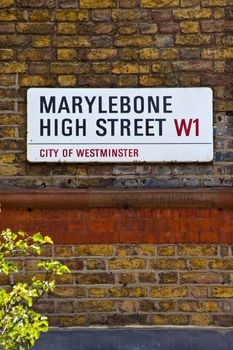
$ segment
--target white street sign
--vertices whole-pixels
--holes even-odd
[[[213,114],[212,107],[213,103],[212,90],[208,88],[98,88],[94,89],[84,88],[30,88],[28,92],[28,124],[27,157],[30,162],[210,162],[213,158]]]

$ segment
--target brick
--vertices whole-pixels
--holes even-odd
[[[102,49],[91,49],[89,53],[87,55],[87,59],[90,60],[97,60],[95,61],[102,60],[106,60],[110,59],[110,60],[116,57],[117,55],[117,51],[116,49],[104,48]]]
[[[14,59],[14,51],[11,49],[0,49],[0,60],[10,60]]]
[[[169,77],[161,77],[145,75],[142,75],[140,78],[140,85],[143,86],[163,86],[161,85],[168,86],[174,86],[176,83],[176,79],[172,77],[168,78]],[[167,188],[169,186],[168,182],[167,184]],[[157,186],[158,188],[158,184],[157,182]],[[156,188],[156,185],[155,186]]]
[[[172,71],[172,66],[170,62],[162,62],[158,63],[152,64],[152,72],[155,73],[171,73]]]
[[[115,277],[112,273],[78,273],[80,274],[75,274],[75,282],[79,284],[88,284],[86,285],[93,284],[110,284],[114,283]]]
[[[159,273],[159,283],[162,284],[173,284],[177,283],[178,279],[178,274],[173,272],[169,272],[171,273]]]
[[[156,298],[166,298],[170,299],[177,298],[182,298],[187,296],[188,294],[188,289],[185,287],[170,287],[165,286],[167,287],[155,287],[151,288],[150,295],[151,297]]]
[[[222,270],[232,270],[233,268],[233,259],[231,258],[227,259],[221,260],[214,259],[216,260],[210,260],[210,261],[209,265],[211,269]]]
[[[13,6],[14,6],[14,0],[1,0],[0,3],[0,8],[7,8]]]
[[[94,21],[110,21],[111,19],[111,15],[112,11],[110,10],[104,10],[98,9],[100,10],[93,10],[92,13],[92,17]]]
[[[18,52],[17,56],[19,61],[49,61],[53,59],[54,55],[53,56],[53,52],[50,47],[50,49],[30,49],[18,50]]]
[[[153,45],[153,38],[149,35],[134,35],[134,36],[127,37],[129,36],[118,36],[115,40],[115,46],[124,47],[131,47],[129,46],[138,47],[142,47],[146,46]]]
[[[88,296],[92,298],[102,298],[107,297],[107,290],[104,288],[92,288],[88,289]]]
[[[32,40],[32,47],[41,48],[46,47],[50,47],[51,43],[51,39],[48,37],[42,36],[44,37],[33,37]]]
[[[39,21],[40,22],[44,22],[42,21],[48,22],[50,19],[50,15],[48,11],[49,10],[33,10],[29,15],[29,21],[35,22]]]
[[[140,6],[143,8],[166,8],[175,7],[179,6],[179,0],[140,0]]]
[[[82,63],[52,63],[51,66],[51,73],[54,74],[85,74],[89,72],[90,70],[90,68],[88,64]]]
[[[182,33],[198,33],[199,31],[199,24],[198,22],[190,21],[184,21],[180,23],[180,29]]]
[[[86,326],[88,325],[87,316],[82,315],[80,316],[74,315],[76,316],[70,315],[68,315],[64,316],[61,315],[57,316],[49,316],[48,318],[50,326],[64,327],[79,326]]]
[[[179,55],[179,53],[178,49],[172,48],[165,48],[160,50],[160,54],[162,59],[166,59],[170,60],[168,59],[174,60],[172,59],[177,59]]]
[[[108,245],[101,244],[97,245],[79,245],[75,246],[75,254],[78,256],[112,256],[113,254],[113,247],[112,245]]]
[[[151,268],[158,270],[171,270],[186,269],[186,261],[182,259],[152,259],[150,263]]]
[[[74,49],[58,49],[57,52],[57,59],[60,60],[66,60],[70,61],[78,59],[77,58],[77,51]]]
[[[189,46],[191,41],[193,46],[205,45],[209,45],[211,42],[211,36],[207,34],[177,34],[176,36],[175,43],[178,45],[185,45]]]
[[[159,308],[159,310],[163,312],[168,312],[175,311],[177,308],[177,303],[173,301],[160,301],[158,302]]]
[[[143,273],[139,273],[139,282],[142,283],[155,283],[157,281],[157,277],[155,273],[153,272],[145,272]]]
[[[175,247],[173,246],[159,246],[157,249],[158,255],[163,256],[174,256],[175,254]]]
[[[110,270],[133,269],[145,269],[146,265],[145,261],[142,259],[137,258],[127,259],[123,259],[118,258],[120,259],[110,259],[108,263],[108,266]]]
[[[167,324],[172,325],[186,325],[189,323],[189,319],[187,315],[181,315],[177,314],[175,315],[155,315],[151,316],[151,324],[158,325],[163,325]]]
[[[197,326],[210,326],[208,325],[212,324],[212,317],[208,315],[194,314],[196,315],[191,315],[191,324]]]
[[[86,262],[86,266],[87,270],[106,270],[106,261],[102,259],[87,259]]]
[[[151,312],[155,311],[156,307],[155,306],[155,302],[151,300],[140,300],[138,303],[139,310],[145,312]]]
[[[147,20],[150,18],[150,14],[148,10],[135,9],[125,10],[120,10],[116,9],[118,10],[112,10],[112,19],[117,22],[124,21],[128,22],[129,21],[139,21]]]
[[[55,82],[53,78],[51,77],[44,77],[40,75],[21,75],[19,79],[19,84],[21,87],[26,86],[24,87],[35,86],[42,86],[40,87],[47,86],[54,86],[55,84]]]
[[[129,273],[125,272],[127,273],[122,273],[118,274],[118,283],[125,285],[130,284],[132,284],[136,282],[136,275],[133,273]]]
[[[210,61],[198,60],[194,60],[196,61],[180,61],[173,63],[173,67],[174,71],[205,71],[203,72],[209,71],[213,71],[213,63]]]
[[[190,19],[194,20],[195,19],[206,18],[210,18],[212,14],[212,13],[211,9],[205,8],[197,9],[199,8],[190,8],[188,9],[182,9],[174,10],[173,13],[174,19],[185,20],[185,19],[189,20]]]
[[[21,33],[30,34],[46,34],[53,33],[55,29],[54,24],[50,23],[20,23],[16,25],[16,28],[17,32]]]
[[[81,21],[81,22],[85,21],[89,19],[89,13],[86,11],[77,11],[73,9],[64,9],[60,10],[57,10],[55,14],[57,20],[63,22],[65,21],[70,22],[74,22]]]
[[[141,24],[139,28],[140,33],[145,34],[156,34],[158,31],[158,25],[155,23],[150,24],[148,23],[144,23],[146,24]]]
[[[58,36],[58,37],[53,39],[52,41],[54,46],[57,47],[72,47],[76,48],[81,47],[89,47],[90,45],[90,40],[88,36],[73,36],[75,37],[69,36]]]
[[[178,246],[178,255],[179,255],[186,256],[184,255],[191,256],[213,256],[217,255],[217,246],[211,245],[202,245],[198,244],[200,245],[182,245]]]
[[[134,302],[130,300],[127,300],[120,302],[118,305],[120,311],[123,312],[131,313],[135,312],[136,306]]]
[[[102,62],[104,63],[99,62],[97,63],[92,63],[91,67],[91,71],[95,74],[107,74],[111,72],[111,67],[110,63],[108,63]]]
[[[115,6],[115,0],[104,0],[100,1],[92,0],[80,0],[80,8],[90,9],[105,8],[111,8]]]
[[[231,0],[201,0],[201,4],[204,6],[211,6],[209,7],[215,6],[213,7],[218,6],[224,6],[229,5],[230,7],[231,3],[232,5]]]
[[[9,164],[14,163],[16,159],[16,155],[14,154],[0,154],[0,164]]]
[[[140,59],[145,60],[151,60],[158,59],[159,57],[159,50],[155,48],[144,48],[139,51],[140,57]]]
[[[75,23],[64,22],[66,23],[61,22],[63,23],[58,23],[57,26],[57,33],[67,35],[72,35],[77,33],[77,24]]]
[[[191,269],[207,269],[209,265],[209,260],[201,259],[191,259],[189,263]]]
[[[181,273],[180,276],[180,283],[195,283],[206,284],[221,283],[222,279],[222,277],[221,275],[217,273],[203,272],[188,272],[184,273]]]
[[[124,25],[126,24],[119,26],[119,32],[120,34],[124,34],[128,35],[131,34],[135,34],[137,32],[137,28],[136,24],[132,23],[134,24],[129,23],[131,24]]]
[[[23,63],[11,62],[7,63],[1,63],[0,72],[1,73],[25,73],[27,70],[27,65]]]
[[[52,8],[56,6],[56,1],[54,0],[17,0],[16,2],[19,7],[33,7],[31,8],[38,7],[45,7]]]
[[[112,64],[112,73],[115,74],[132,74],[145,73],[149,73],[149,66],[144,64],[132,63],[125,63],[117,62]]]
[[[206,312],[215,313],[219,312],[219,305],[217,302],[213,301],[187,301],[185,302],[181,302],[179,305],[179,310],[183,312],[196,312],[201,313]]]
[[[233,322],[233,318],[232,315],[216,315],[212,318],[214,318],[214,321],[213,322],[215,326],[226,327],[232,327]]]

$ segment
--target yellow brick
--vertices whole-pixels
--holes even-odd
[[[23,63],[11,62],[7,63],[2,63],[0,66],[0,73],[25,73],[27,70],[27,65]]]
[[[92,72],[96,74],[101,74],[110,73],[111,71],[111,64],[109,63],[104,62],[104,63],[99,62],[97,63],[93,63],[92,66]]]
[[[122,259],[118,258],[120,259],[113,259],[109,260],[108,265],[110,270],[130,269],[144,269],[146,266],[145,260],[137,258],[127,259]]]
[[[125,300],[119,303],[119,310],[122,312],[132,313],[135,312],[136,307],[135,306],[135,302],[130,300]]]
[[[106,60],[115,58],[117,55],[117,51],[116,49],[106,48],[103,48],[99,49],[91,49],[89,53],[87,55],[87,59],[90,60]]]
[[[8,86],[15,85],[15,75],[12,74],[12,75],[7,74],[3,75],[2,73],[0,81],[0,86]]]
[[[152,72],[157,73],[168,73],[172,72],[172,67],[170,62],[161,62],[153,64],[152,65]]]
[[[189,46],[191,42],[193,46],[206,45],[210,44],[211,42],[211,35],[207,34],[180,34],[176,35],[176,41],[175,39],[176,44],[181,45],[187,45]]]
[[[0,60],[6,60],[13,59],[14,57],[14,53],[13,49],[0,49]]]
[[[113,0],[80,0],[80,8],[91,9],[105,8],[109,8],[114,7],[115,3],[115,1]]]
[[[194,301],[184,301],[186,302],[181,302],[179,305],[179,310],[183,312],[199,312],[197,313],[208,312],[215,313],[219,311],[218,303],[213,301],[198,301],[200,302]]]
[[[175,255],[175,247],[171,246],[160,246],[159,248],[158,246],[157,252],[158,250],[158,255],[165,256],[171,256]]]
[[[191,256],[213,256],[217,255],[217,246],[211,245],[180,245],[178,248],[178,255],[179,255],[186,256],[184,255]]]
[[[73,246],[63,245],[56,245],[54,248],[54,253],[56,257],[68,257],[73,256],[72,247]]]
[[[113,246],[111,245],[105,245],[102,244],[98,245],[79,245],[75,247],[75,254],[78,256],[112,256],[113,254]]]
[[[140,85],[145,86],[161,86],[165,85],[166,86],[170,86],[175,85],[175,79],[170,77],[169,78],[165,77],[161,77],[145,75],[142,75],[140,78]]]
[[[112,73],[115,74],[130,74],[145,73],[149,73],[149,65],[144,65],[136,63],[129,63],[117,62],[112,64]]]
[[[65,22],[66,21],[72,21],[77,22],[78,20],[78,11],[66,9],[61,9],[63,10],[57,10],[56,13],[56,19],[59,21]]]
[[[73,35],[71,34],[76,34],[77,30],[77,28],[76,23],[58,23],[57,28],[57,32],[60,34],[65,34],[65,35],[69,34]]]
[[[19,85],[22,86],[52,86],[54,83],[54,79],[50,77],[46,77],[39,75],[31,75],[29,76],[21,76],[19,79]]]
[[[73,36],[75,37],[69,36],[60,36],[54,39],[53,40],[53,45],[56,47],[75,47],[73,48],[82,47],[89,47],[90,45],[90,38],[87,36]]]
[[[88,293],[89,297],[100,298],[106,297],[107,296],[107,292],[106,289],[102,288],[90,288],[88,291]]]
[[[40,22],[47,21],[45,22],[49,21],[50,17],[49,12],[46,10],[33,10],[32,13],[29,14],[29,19],[30,21],[34,21],[36,22],[38,21]]]
[[[138,86],[138,77],[135,75],[130,75],[132,76],[126,75],[127,76],[123,75],[124,76],[119,76],[118,79],[118,85],[121,87],[131,87]]]
[[[57,52],[57,59],[60,60],[75,60],[77,57],[77,51],[74,49],[58,49]]]
[[[133,34],[137,31],[137,29],[135,25],[129,24],[131,25],[126,25],[122,26],[119,28],[119,32],[120,34],[124,34],[128,35]]]
[[[196,86],[200,85],[200,76],[197,74],[180,74],[180,84],[183,86]]]
[[[212,287],[211,289],[211,293],[212,297],[219,298],[233,298],[233,287]]]
[[[225,6],[229,5],[228,6],[232,5],[232,0],[202,0],[201,2],[203,6]]]
[[[166,311],[164,312],[173,311],[176,309],[177,305],[177,303],[176,302],[168,301],[161,301],[157,304],[159,304],[159,307],[160,311]]]
[[[166,8],[175,7],[179,6],[179,0],[141,0],[140,2],[140,6],[143,8]]]
[[[0,0],[0,8],[6,8],[7,7],[14,6],[14,0]]]
[[[17,15],[16,11],[12,10],[0,10],[0,21],[13,21],[17,20]]]
[[[79,312],[86,312],[90,311],[95,312],[93,311],[100,312],[108,312],[115,311],[116,309],[116,303],[115,301],[107,300],[91,300],[85,301],[79,300],[75,306],[75,310],[77,310]]]
[[[154,256],[155,254],[155,246],[151,244],[142,244],[144,245],[140,245],[137,247],[137,251],[139,255],[148,256]]]
[[[191,324],[197,326],[207,326],[211,324],[212,324],[212,320],[211,316],[208,315],[194,314],[195,315],[191,315]]]
[[[170,60],[177,59],[179,56],[179,50],[174,48],[169,48],[165,49],[165,48],[161,50],[160,49],[161,58],[164,59],[172,59]]]
[[[188,289],[185,287],[153,287],[155,288],[151,288],[150,296],[154,298],[168,298],[166,299],[181,298],[186,297],[188,294]]]
[[[16,155],[14,154],[0,154],[0,164],[9,164],[14,162],[16,158]]]
[[[147,295],[147,289],[142,287],[136,287],[138,288],[134,288],[133,287],[131,296],[135,298],[137,298],[146,297]]]
[[[186,269],[186,261],[183,259],[152,259],[150,263],[150,264],[153,269],[162,270],[173,270]]]
[[[159,58],[159,50],[155,48],[144,48],[139,51],[140,59],[145,60],[154,60]]]
[[[33,61],[45,61],[50,60],[53,58],[53,54],[51,49],[24,49],[26,50],[21,49],[19,50],[18,51],[18,59],[21,61],[28,61],[26,60]]]
[[[32,40],[32,46],[35,47],[41,48],[46,47],[50,47],[51,43],[51,39],[48,37],[44,36],[42,37],[33,37]]]
[[[112,297],[120,298],[122,297],[126,297],[130,296],[131,292],[131,289],[127,288],[118,288],[114,287],[109,289],[109,296]]]
[[[189,323],[189,319],[187,315],[181,315],[178,314],[174,315],[153,315],[151,318],[151,323],[157,325],[186,325]]]
[[[0,115],[0,124],[3,125],[20,125],[25,123],[25,119],[24,116],[20,115],[11,114],[13,115],[3,114],[5,115]]]
[[[76,86],[77,82],[77,80],[76,76],[68,75],[60,75],[62,76],[58,76],[58,82],[60,86],[68,87],[71,86]]]
[[[188,21],[184,21],[180,23],[180,28],[182,33],[198,33],[199,29],[199,23],[197,22]]]
[[[153,45],[153,40],[152,36],[148,35],[137,35],[133,36],[120,36],[115,39],[115,45],[118,46],[126,47],[130,46],[137,47],[143,47],[151,45]]]
[[[204,259],[191,259],[190,261],[190,265],[191,269],[207,269],[209,264],[209,261]]]
[[[204,8],[200,9],[196,8],[193,9],[191,8],[187,9],[183,9],[175,10],[173,12],[174,19],[184,20],[185,19],[189,20],[192,19],[206,18],[210,18],[212,16],[212,12],[211,9]]]
[[[90,68],[86,63],[82,63],[80,61],[79,63],[67,62],[65,63],[57,62],[51,64],[51,73],[61,75],[66,74],[70,75],[71,74],[84,74],[89,72]]]
[[[225,68],[226,66],[225,61],[215,61],[214,64],[214,71],[217,73],[223,73],[225,72]]]

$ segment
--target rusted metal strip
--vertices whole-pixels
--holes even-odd
[[[233,188],[216,188],[214,189],[140,189],[95,190],[89,189],[85,190],[63,189],[37,190],[28,189],[16,190],[0,190],[0,201],[1,209],[8,208],[49,209],[65,209],[88,208],[168,208],[214,208],[233,209]]]

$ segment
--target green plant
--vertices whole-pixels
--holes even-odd
[[[46,293],[51,292],[55,289],[55,276],[68,272],[70,271],[66,266],[57,261],[51,259],[39,263],[38,266],[42,267],[45,272],[45,278],[42,280],[33,277],[29,283],[17,283],[8,288],[0,288],[0,348],[6,350],[13,350],[17,349],[21,350],[32,347],[39,337],[41,332],[46,332],[48,329],[48,321],[47,317],[40,314],[32,308]],[[0,236],[0,272],[6,275],[17,273],[18,269],[12,257],[24,257],[32,255],[41,255],[41,247],[45,244],[54,244],[49,236],[42,236],[39,232],[31,236],[22,231],[15,233],[9,229],[5,229]]]

